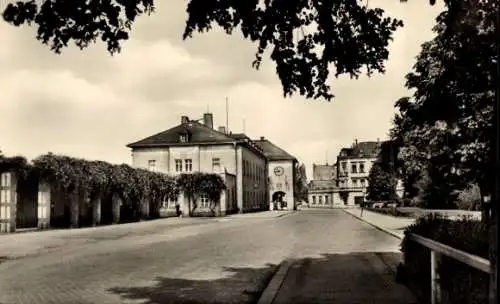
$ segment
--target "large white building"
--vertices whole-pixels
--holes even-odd
[[[260,146],[244,134],[233,134],[222,127],[214,130],[213,121],[213,115],[205,112],[201,121],[191,120],[186,116],[182,116],[179,124],[167,130],[128,145],[132,150],[132,166],[147,169],[172,175],[194,172],[215,173],[219,174],[223,177],[227,188],[222,195],[215,214],[221,216],[231,213],[239,213],[263,210],[269,209],[268,162],[264,152]],[[214,214],[214,210],[210,209],[210,203],[205,198],[201,198],[197,208],[191,214],[196,215]],[[163,213],[172,213],[176,204],[180,204],[184,214],[189,214],[188,205],[181,196],[178,202],[170,202],[164,206]]]

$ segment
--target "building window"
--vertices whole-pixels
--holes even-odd
[[[357,173],[357,168],[356,164],[352,164],[351,168],[351,172],[353,173]]]
[[[329,203],[329,198],[326,194],[325,196],[325,204],[328,205]]]
[[[360,173],[365,173],[364,163],[360,163],[359,168]]]
[[[318,195],[318,204],[322,204],[323,203],[322,198],[324,198],[320,195],[319,197]]]
[[[163,202],[163,206],[161,207],[166,208],[175,208],[176,204],[177,204],[177,200],[171,199],[167,199],[167,200]]]
[[[342,171],[345,172],[347,171],[347,163],[346,162],[342,162],[341,164],[342,168]]]
[[[203,195],[199,198],[199,207],[202,208],[210,208],[210,203],[207,197]]]
[[[316,204],[316,196],[312,196],[312,203],[313,205]]]
[[[148,160],[148,169],[151,171],[155,172],[156,170],[156,160]]]
[[[220,170],[221,163],[220,162],[220,158],[213,158],[212,160],[212,164],[213,172],[219,172]]]
[[[11,185],[11,176],[10,172],[5,172],[0,174],[1,178],[1,182],[0,185],[3,187],[10,187]]]
[[[365,187],[366,185],[366,181],[367,180],[363,179],[361,181],[361,187]]]
[[[191,172],[192,170],[192,160],[190,159],[186,159],[184,160],[185,164],[185,171],[187,172]]]
[[[180,137],[180,142],[183,143],[187,142],[187,135],[185,134],[181,134]]]
[[[175,164],[176,172],[182,172],[182,160],[180,159],[175,159]]]
[[[357,179],[353,179],[352,181],[353,187],[358,187],[358,180]]]

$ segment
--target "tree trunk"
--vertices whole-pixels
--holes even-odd
[[[481,183],[479,186],[481,201],[481,220],[483,223],[487,223],[489,221],[490,217],[490,213],[491,203],[490,201],[486,201],[486,197],[489,193],[489,191],[486,191],[486,187]]]

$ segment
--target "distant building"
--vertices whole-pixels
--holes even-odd
[[[321,165],[313,164],[313,180],[331,180],[336,178],[336,164],[330,165],[328,163],[324,165]]]
[[[319,165],[313,164],[313,177],[308,186],[309,196],[309,207],[323,208],[327,207],[332,208],[346,206],[353,206],[359,204],[364,201],[367,194],[368,184],[368,177],[373,164],[377,161],[382,145],[387,142],[375,141],[358,142],[356,139],[350,148],[342,148],[337,157],[336,163],[332,165]],[[399,179],[396,188],[396,192],[398,196],[402,197],[403,189],[402,183]]]
[[[364,201],[368,185],[368,177],[372,166],[377,159],[382,142],[378,140],[374,141],[358,142],[356,139],[351,148],[342,148],[337,158],[337,163],[338,169],[336,182],[338,186],[341,198],[344,200],[346,205],[352,205],[359,204]]]
[[[268,181],[270,205],[270,210],[281,209],[294,210],[296,206],[295,198],[296,176],[297,165],[298,163],[296,158],[270,141],[262,137],[254,142],[263,150],[268,162],[268,166],[267,170],[268,174]]]
[[[258,145],[243,134],[236,136],[226,131],[224,127],[215,130],[213,126],[213,114],[205,113],[202,119],[202,123],[197,120],[191,120],[186,116],[182,116],[179,124],[167,130],[128,145],[132,150],[132,166],[173,175],[194,172],[216,173],[221,175],[226,183],[227,189],[222,195],[216,215],[223,215],[238,212],[246,212],[262,210],[267,210],[269,206],[267,179],[267,160],[262,149]],[[162,210],[166,213],[173,211],[176,203],[180,204],[184,214],[188,214],[188,206],[181,196],[178,202],[166,202]],[[195,215],[203,215],[211,212],[210,205],[206,198],[199,198],[198,207],[194,212]]]

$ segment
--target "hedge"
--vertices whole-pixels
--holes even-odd
[[[100,199],[104,205],[111,203],[108,198],[115,195],[122,200],[124,206],[140,213],[140,204],[146,201],[153,207],[153,214],[164,200],[176,200],[181,192],[195,201],[198,196],[205,195],[211,200],[218,201],[221,191],[226,188],[223,179],[217,174],[202,173],[184,174],[176,178],[166,174],[154,172],[143,169],[133,168],[127,164],[115,165],[101,161],[92,161],[49,153],[35,158],[30,165],[24,157],[0,157],[0,172],[10,171],[19,172],[22,179],[27,174],[33,174],[40,180],[47,181],[56,189],[64,194],[69,198],[80,196],[87,197],[91,200]]]
[[[488,259],[488,239],[489,231],[488,224],[478,221],[464,219],[456,221],[450,220],[434,215],[430,215],[419,218],[415,224],[407,228],[404,234],[413,233],[434,240],[460,250]],[[489,274],[481,271],[448,257],[443,256],[442,261],[438,268],[441,280],[441,287],[448,299],[447,303],[469,303],[473,304],[488,303],[488,290]],[[405,279],[419,296],[425,301],[430,300],[430,250],[419,244],[411,241],[405,235],[401,248],[404,256],[405,266],[404,264]]]
[[[382,214],[387,215],[389,215],[397,217],[401,217],[410,218],[415,217],[415,214],[411,212],[403,212],[395,208],[390,207],[390,208],[384,207],[386,208],[377,208],[369,207],[364,209],[366,209],[366,210]]]

